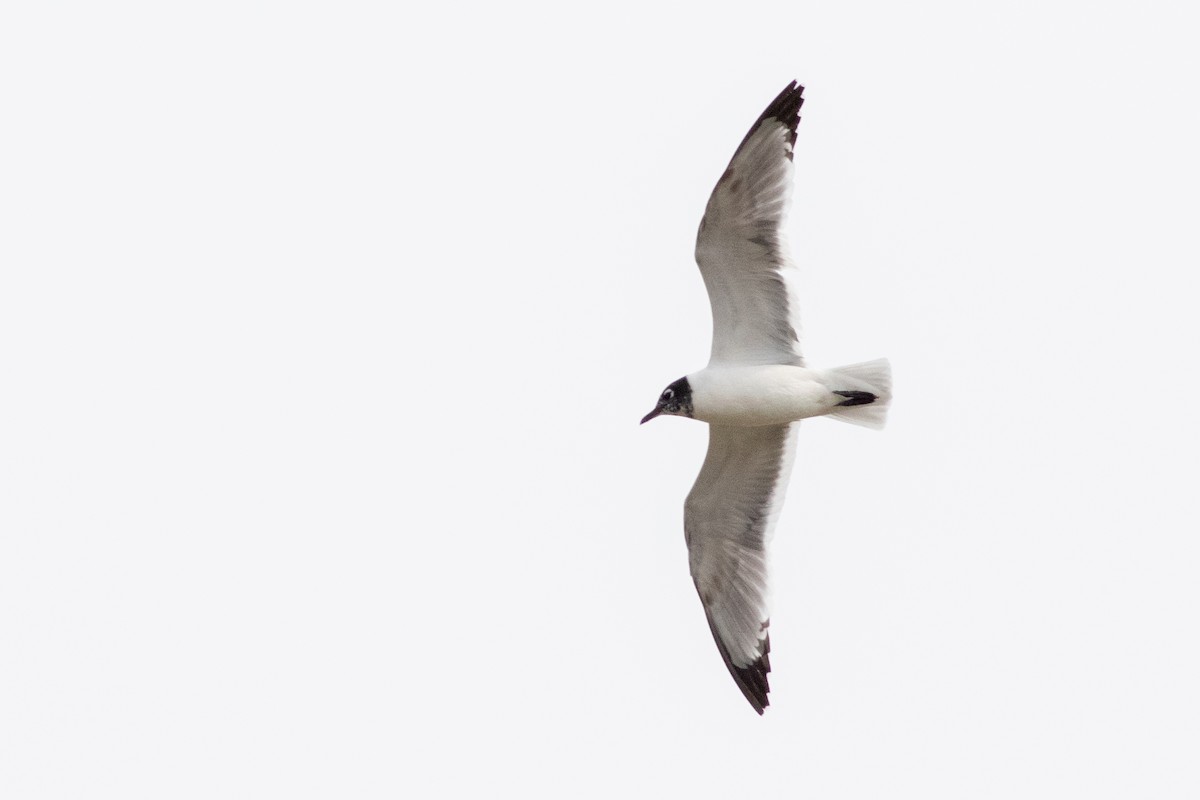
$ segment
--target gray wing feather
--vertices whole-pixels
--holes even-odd
[[[766,547],[783,500],[793,459],[797,423],[783,426],[737,427],[710,425],[710,440],[706,459],[685,504],[685,530],[691,572],[718,647],[732,676],[760,715],[768,703],[769,641],[767,630],[769,622]]]
[[[793,173],[792,156],[804,88],[793,82],[768,107],[747,134],[710,197],[697,237],[696,258],[708,291],[713,315],[713,341],[710,364],[800,364],[797,310],[789,289],[792,270],[781,230],[790,196]]]

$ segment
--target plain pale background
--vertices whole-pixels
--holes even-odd
[[[244,2],[8,4],[0,19],[0,753],[0,794],[7,798],[446,797],[1194,798],[1200,791],[1200,694],[1196,270],[1200,265],[1200,65],[1192,10],[1168,3],[803,3],[769,4],[449,4]],[[802,274],[805,351],[816,366],[890,356],[897,399],[882,435],[822,419],[807,423],[773,550],[772,705],[763,719],[748,707],[721,664],[687,573],[681,508],[706,448],[703,426],[674,418],[637,426],[665,384],[707,361],[710,311],[691,251],[706,196],[751,122],[792,77],[807,85],[788,233]]]

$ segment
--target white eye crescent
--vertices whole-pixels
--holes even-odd
[[[668,389],[663,392],[661,399],[665,401],[672,399],[674,395],[674,391],[672,389]]]

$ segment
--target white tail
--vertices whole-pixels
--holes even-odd
[[[827,415],[851,423],[877,429],[884,427],[892,395],[892,382],[890,364],[886,358],[821,371],[827,383],[832,391],[865,392],[875,395],[875,399],[864,403],[837,407]]]

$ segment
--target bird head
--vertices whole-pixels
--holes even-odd
[[[692,394],[690,385],[686,376],[671,383],[661,394],[654,409],[641,420],[642,424],[656,417],[664,414],[691,417],[693,412]]]

